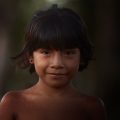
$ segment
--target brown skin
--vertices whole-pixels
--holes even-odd
[[[75,92],[74,95],[64,96],[53,96],[55,97],[50,96],[40,95],[34,91],[32,89],[31,93],[30,90],[28,91],[23,91],[15,92],[11,92],[6,95],[4,99],[1,103],[0,110],[0,119],[3,120],[105,120],[105,114],[104,107],[99,100],[93,97],[86,96],[82,95],[77,95]]]
[[[19,91],[10,92],[5,95],[2,100],[0,104],[0,119],[3,120],[106,120],[106,117],[104,107],[102,101],[97,98],[89,96],[84,95],[78,92],[70,83],[71,79],[76,73],[78,71],[80,58],[80,53],[78,49],[69,50],[60,52],[62,51],[51,50],[53,51],[39,49],[39,50],[33,52],[33,56],[31,57],[32,61],[32,63],[30,59],[31,64],[34,64],[35,66],[36,73],[40,76],[38,83],[32,87],[28,89]]]

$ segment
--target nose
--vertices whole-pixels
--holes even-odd
[[[60,69],[64,68],[64,62],[62,54],[59,52],[55,52],[51,59],[51,65],[50,66],[51,68]]]

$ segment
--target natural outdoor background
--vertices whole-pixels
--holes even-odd
[[[85,21],[88,27],[88,31],[89,39],[93,42],[95,46],[95,50],[94,55],[95,60],[91,62],[87,69],[78,75],[72,83],[80,90],[87,94],[91,95],[95,95],[102,98],[105,104],[108,116],[108,120],[120,120],[119,110],[120,106],[120,76],[119,71],[120,73],[120,55],[118,51],[119,47],[118,41],[119,41],[120,22],[119,15],[120,13],[119,0],[0,0],[0,99],[8,91],[12,90],[16,90],[26,88],[30,86],[35,83],[36,83],[37,79],[36,75],[30,75],[27,70],[21,70],[15,67],[14,63],[11,61],[10,57],[15,55],[21,50],[24,39],[24,33],[26,25],[29,21],[33,13],[40,8],[43,9],[50,6],[53,3],[58,3],[58,5],[67,7],[71,8],[81,15]]]

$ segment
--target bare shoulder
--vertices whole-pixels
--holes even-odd
[[[20,100],[21,96],[21,92],[17,91],[9,91],[11,92],[7,92],[2,98],[0,102],[0,106],[2,104],[10,104],[11,105],[16,103],[16,101]]]
[[[10,101],[14,99],[14,97],[15,99],[18,94],[16,91],[9,91],[11,92],[7,92],[2,98],[0,103],[2,103]]]
[[[85,104],[87,104],[88,107],[92,107],[90,106],[94,107],[92,106],[97,107],[101,107],[99,106],[104,107],[104,104],[101,98],[94,96],[90,96],[84,95],[83,97]]]
[[[106,112],[104,103],[102,99],[98,97],[92,96],[84,96],[83,99],[83,103],[89,115],[91,116],[92,120],[106,120]]]
[[[0,119],[5,120],[9,120],[13,118],[15,111],[17,107],[16,101],[18,100],[16,99],[20,99],[17,97],[21,96],[16,92],[9,92],[7,93],[3,96],[3,97],[0,102]]]
[[[9,91],[11,92],[7,92],[2,98],[0,102],[0,107],[2,107],[3,105],[4,108],[9,107],[6,109],[11,108],[12,111],[13,106],[15,109],[16,103],[18,107],[18,104],[22,97],[20,96],[22,96],[21,93],[22,92],[14,91]]]

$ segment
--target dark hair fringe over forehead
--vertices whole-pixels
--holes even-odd
[[[65,12],[59,14],[55,11],[52,10],[47,12],[50,13],[43,16],[40,13],[42,12],[38,12],[33,18],[30,25],[28,27],[26,34],[26,38],[27,46],[29,46],[29,49],[32,48],[31,51],[32,53],[35,49],[42,48],[52,48],[56,49],[73,48],[80,47],[80,43],[81,44],[83,45],[82,41],[85,42],[81,39],[84,39],[86,35],[84,35],[85,30],[84,29],[85,26],[83,27],[80,22],[80,21],[77,20],[77,18],[75,18],[75,16],[70,15]]]
[[[80,70],[83,70],[88,64],[88,63],[92,58],[93,51],[93,47],[91,43],[88,39],[87,33],[86,26],[84,22],[80,16],[75,13],[72,9],[66,8],[58,8],[57,6],[53,5],[52,7],[46,10],[42,11],[40,10],[35,13],[32,18],[32,19],[28,25],[26,30],[25,37],[25,42],[24,47],[20,54],[19,54],[13,58],[13,59],[17,61],[19,66],[22,68],[29,68],[30,72],[34,72],[35,71],[34,67],[35,66],[30,64],[28,59],[36,49],[42,48],[51,49],[57,49],[61,50],[64,49],[79,48],[81,57],[84,64],[80,65]]]

